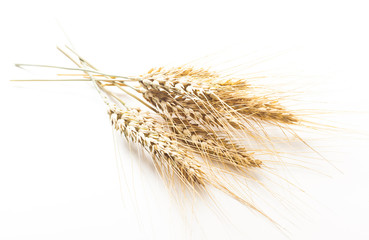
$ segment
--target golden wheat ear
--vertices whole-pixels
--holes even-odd
[[[168,69],[160,68],[151,70],[146,74],[141,76],[140,84],[146,89],[147,100],[158,106],[162,105],[162,100],[166,101],[167,107],[175,113],[172,103],[169,107],[168,100],[176,101],[177,104],[183,108],[182,112],[189,112],[193,114],[200,113],[209,117],[209,113],[213,111],[219,114],[213,114],[213,117],[233,117],[233,123],[231,118],[225,120],[229,121],[232,126],[245,119],[258,120],[273,123],[293,124],[298,122],[298,118],[290,111],[281,105],[278,99],[272,98],[267,95],[258,96],[251,85],[244,79],[238,79],[230,77],[224,77],[217,73],[202,69],[195,69],[191,67],[181,67]]]
[[[245,146],[233,142],[225,137],[221,137],[217,132],[210,132],[203,129],[198,124],[192,123],[186,120],[182,120],[174,117],[170,119],[163,115],[166,120],[169,127],[172,131],[176,133],[176,137],[182,142],[192,147],[198,155],[205,159],[215,162],[220,166],[227,167],[226,165],[232,166],[242,171],[247,171],[251,167],[261,167],[262,161],[255,158],[254,156],[254,152],[247,150]]]
[[[123,135],[128,140],[132,142],[137,143],[143,147],[151,156],[157,169],[160,174],[165,176],[165,178],[170,179],[170,176],[176,176],[187,186],[193,189],[197,186],[204,186],[204,181],[205,177],[200,165],[196,161],[175,139],[173,135],[164,130],[163,125],[148,113],[144,113],[138,108],[130,108],[122,109],[110,104],[108,111],[113,127]]]

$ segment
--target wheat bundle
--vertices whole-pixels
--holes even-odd
[[[185,67],[152,69],[145,74],[138,77],[130,77],[107,74],[100,72],[72,49],[68,48],[78,59],[75,59],[60,49],[59,50],[75,63],[79,68],[55,67],[61,69],[83,71],[85,79],[79,79],[92,81],[108,106],[108,111],[113,127],[130,141],[139,144],[150,154],[157,170],[168,183],[177,178],[192,190],[203,189],[210,185],[224,192],[243,204],[255,210],[275,223],[275,222],[250,202],[245,185],[237,184],[240,188],[223,178],[225,175],[237,178],[263,168],[267,164],[256,157],[257,151],[242,143],[235,141],[235,134],[252,136],[256,138],[260,136],[255,126],[263,126],[267,124],[286,127],[300,123],[302,119],[296,114],[283,106],[278,97],[257,94],[253,87],[244,79],[234,77],[224,76],[216,72],[201,68]],[[124,101],[108,88],[113,88],[115,92],[133,97],[152,111],[144,112],[139,108],[128,107]],[[54,67],[56,66],[18,64],[18,66],[31,66]],[[266,138],[269,144],[272,139]]]

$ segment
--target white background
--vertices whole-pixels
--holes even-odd
[[[14,1],[1,1],[0,8],[1,37],[0,42],[1,77],[0,82],[0,239],[287,239],[286,235],[293,239],[369,239],[369,179],[368,132],[369,42],[368,27],[369,19],[367,1],[123,1]],[[321,76],[313,83],[306,77],[302,83],[316,87],[315,98],[343,112],[335,120],[346,128],[345,133],[335,133],[333,139],[322,142],[332,150],[326,154],[343,173],[327,167],[330,177],[298,171],[302,186],[310,196],[303,201],[306,205],[300,206],[303,216],[286,216],[291,221],[285,235],[261,217],[220,193],[214,193],[228,219],[207,207],[206,200],[194,203],[195,218],[189,209],[181,209],[175,204],[159,178],[147,164],[116,135],[115,141],[104,106],[90,83],[9,83],[9,79],[30,79],[42,76],[43,69],[20,70],[14,67],[15,62],[73,66],[54,47],[71,43],[80,53],[105,72],[133,75],[142,73],[152,67],[170,64],[180,64],[236,45],[245,62],[254,60],[246,56],[249,52],[260,51],[266,56],[276,54],[275,50],[293,52],[286,62],[289,68],[305,76]],[[359,133],[346,134],[353,130]],[[67,33],[68,39],[61,29]]]

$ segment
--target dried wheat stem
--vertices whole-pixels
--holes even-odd
[[[135,82],[140,81],[140,79],[117,75],[110,74],[106,74],[98,71],[86,68],[75,68],[56,66],[49,65],[33,64],[26,64],[18,63],[14,65],[19,68],[26,67],[37,67],[52,68],[68,70],[76,71],[80,71],[98,74],[106,77],[117,78],[122,78],[124,82],[131,81]]]

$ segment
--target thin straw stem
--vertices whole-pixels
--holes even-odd
[[[91,79],[87,79],[83,78],[85,79],[14,79],[9,81],[13,81],[26,82],[43,81],[55,82],[64,81],[92,81]],[[104,80],[100,80],[96,79],[96,81],[106,81]]]
[[[123,81],[138,81],[141,79],[137,78],[132,78],[124,76],[115,75],[109,74],[107,74],[94,70],[82,68],[75,68],[56,66],[49,65],[31,64],[15,64],[16,67],[21,67],[19,68],[26,67],[37,67],[54,68],[68,70],[76,71],[80,71],[99,74],[106,76],[106,77],[121,78],[126,79]]]

